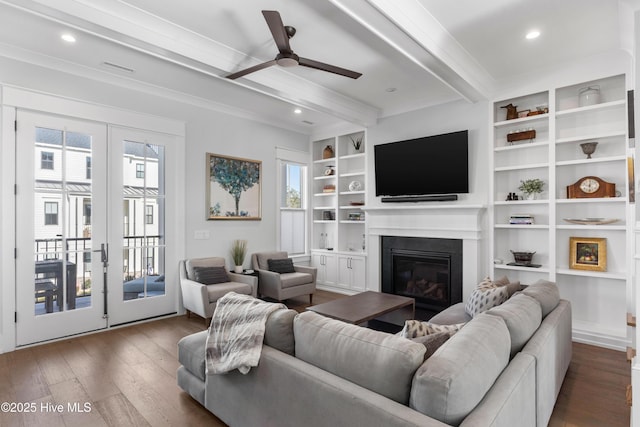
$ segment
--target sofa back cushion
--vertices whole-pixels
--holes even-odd
[[[409,407],[449,425],[459,425],[484,397],[509,362],[510,346],[510,334],[504,322],[500,317],[483,313],[478,315],[445,343],[429,358],[422,364],[415,374],[410,395]]]
[[[281,309],[273,312],[267,319],[265,326],[264,344],[281,351],[290,355],[294,355],[295,348],[293,330],[293,320],[297,313],[295,310],[289,309]]]
[[[372,330],[325,317],[313,312],[305,312],[298,315],[294,320],[295,354],[299,359],[400,403],[408,404],[413,375],[424,359],[426,349],[424,345],[394,335]]]
[[[542,312],[541,307],[537,300],[524,294],[520,293],[515,295],[502,305],[493,308],[487,311],[487,314],[501,317],[505,322],[510,334],[511,340],[511,347],[510,358],[513,358],[524,346],[539,327],[542,320]]]
[[[542,309],[542,318],[546,317],[551,311],[553,311],[560,301],[559,291],[556,284],[552,282],[541,279],[531,285],[525,287],[521,292],[535,299],[539,302]]]

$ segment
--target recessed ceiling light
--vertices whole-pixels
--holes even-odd
[[[296,108],[294,111],[295,114],[301,114],[302,112],[303,111],[299,108]]]
[[[540,32],[537,30],[532,30],[526,34],[526,39],[527,39],[531,40],[536,38],[540,36]]]
[[[75,43],[76,41],[76,39],[72,34],[66,33],[62,35],[61,34],[61,39],[66,42],[71,43]]]
[[[397,91],[397,88],[393,87],[390,87],[386,89],[386,93],[387,92],[391,93]]]

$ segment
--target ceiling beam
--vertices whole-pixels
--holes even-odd
[[[0,2],[70,26],[82,31],[139,51],[209,75],[213,78],[222,79],[230,85],[236,85],[238,89],[245,88],[302,107],[327,114],[345,121],[365,126],[375,125],[380,114],[379,109],[304,79],[279,67],[275,67],[267,73],[254,73],[236,81],[229,80],[224,77],[241,62],[250,66],[261,62],[227,46],[123,2],[109,1],[101,4],[85,0],[0,0]]]
[[[333,4],[416,64],[437,78],[468,101],[474,102],[489,98],[495,87],[495,81],[489,74],[446,30],[424,7],[418,0],[328,0]]]

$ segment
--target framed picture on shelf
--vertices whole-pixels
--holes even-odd
[[[252,160],[206,153],[206,198],[207,220],[261,220],[261,161]]]
[[[576,237],[570,237],[570,255],[569,268],[574,269],[596,271],[606,271],[607,255],[606,238]]]

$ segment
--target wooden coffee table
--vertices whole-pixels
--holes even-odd
[[[355,295],[308,307],[306,309],[331,318],[358,325],[374,319],[383,321],[399,325],[403,325],[405,320],[413,319],[415,314],[415,300],[411,298],[384,293],[370,291],[366,291]]]

